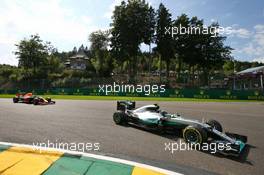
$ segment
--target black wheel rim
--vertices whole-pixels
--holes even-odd
[[[186,131],[186,136],[185,137],[188,143],[199,143],[199,137],[198,133],[197,133],[194,131]]]

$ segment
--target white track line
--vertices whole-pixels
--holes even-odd
[[[111,161],[128,165],[135,166],[152,170],[169,175],[183,175],[183,174],[175,172],[160,168],[149,165],[144,164],[132,161],[125,160],[123,159],[115,158],[107,156],[93,154],[89,153],[85,153],[76,151],[72,151],[60,149],[42,147],[38,146],[34,146],[26,144],[21,144],[5,142],[0,142],[0,145],[14,146],[19,147],[23,147],[30,148],[34,150],[41,149],[43,150],[58,151],[74,155],[81,155],[87,157],[104,160]]]

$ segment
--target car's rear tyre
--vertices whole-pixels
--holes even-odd
[[[183,131],[183,137],[186,143],[195,144],[201,144],[207,141],[208,138],[207,133],[204,129],[198,126],[190,126],[186,127]]]
[[[122,112],[115,112],[113,115],[113,119],[116,124],[121,125],[127,124],[126,116],[127,115]]]
[[[210,120],[206,123],[218,131],[221,132],[223,131],[221,124],[217,121],[215,120]]]
[[[19,99],[15,97],[13,99],[13,103],[18,103]]]
[[[39,100],[38,99],[34,99],[33,102],[34,105],[38,105],[39,104]]]

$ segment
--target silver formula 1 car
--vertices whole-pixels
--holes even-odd
[[[226,147],[221,150],[217,150],[217,152],[227,155],[231,155],[238,156],[244,148],[247,141],[247,137],[241,135],[230,133],[224,133],[221,125],[217,120],[212,120],[201,122],[197,120],[187,119],[178,114],[170,114],[165,111],[161,110],[157,104],[143,106],[135,109],[135,102],[129,101],[117,101],[117,111],[113,115],[113,119],[116,124],[121,125],[128,124],[133,124],[141,127],[145,127],[158,130],[163,132],[180,130],[186,143],[193,144],[213,143],[216,145],[218,144],[229,145],[229,147]]]

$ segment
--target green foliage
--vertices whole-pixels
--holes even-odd
[[[234,63],[235,65],[234,61],[229,61],[229,60],[225,62],[223,66],[224,73],[225,75],[229,75],[233,74],[235,70],[234,69]]]
[[[192,34],[184,33],[186,34],[180,34],[180,32],[174,37],[174,41],[175,53],[177,57],[179,64],[178,69],[179,67],[178,73],[182,68],[182,63],[185,63],[190,67],[187,69],[192,70],[192,76],[194,76],[195,69],[199,71],[200,68],[203,73],[203,84],[206,85],[208,84],[208,76],[210,72],[216,70],[221,69],[225,61],[231,59],[231,56],[230,56],[232,48],[223,44],[227,37],[220,36],[217,32],[216,34],[211,32],[206,33],[206,32],[195,33],[195,30],[202,31],[216,31],[220,26],[216,23],[212,23],[209,27],[204,26],[203,21],[195,17],[189,18],[187,15],[183,14],[177,18],[174,22],[173,26],[179,28],[180,30],[180,26],[184,27],[187,29],[191,29]]]
[[[39,35],[31,35],[30,39],[24,39],[17,44],[17,50],[15,53],[17,56],[19,60],[19,66],[24,68],[27,69],[33,69],[34,71],[35,72],[39,67],[44,66],[47,64],[47,58],[49,49],[48,44],[44,43],[43,42],[40,38]]]
[[[99,30],[99,31],[92,32],[89,37],[90,42],[91,42],[90,50],[94,55],[96,51],[99,50],[107,50],[107,48],[109,45],[109,33],[110,35],[109,31],[103,31]]]
[[[149,44],[153,40],[150,38],[154,35],[155,15],[154,10],[143,0],[129,0],[127,4],[123,0],[120,6],[116,6],[112,17],[113,21],[111,25],[112,29],[111,32],[112,35],[111,40],[111,44],[112,52],[114,56],[118,62],[123,63],[128,60],[132,66],[128,66],[133,69],[129,71],[131,78],[136,74],[137,58],[139,51],[139,47],[141,43]]]
[[[55,81],[52,82],[52,86],[55,87],[60,88],[64,88],[71,87],[72,88],[87,87],[87,85],[91,82],[91,78],[87,78],[73,77],[64,77],[66,78],[59,79]]]
[[[91,53],[93,58],[92,61],[97,73],[100,77],[110,77],[112,72],[114,68],[114,61],[110,55],[109,51],[107,50],[109,46],[109,40],[110,42],[109,35],[110,35],[109,31],[102,31],[101,30],[91,33],[89,39],[91,43],[90,50]]]
[[[64,67],[64,66],[58,57],[54,55],[49,55],[51,56],[47,57],[47,69],[49,73],[59,73],[63,71]]]
[[[245,62],[239,61],[234,61],[235,71],[237,72],[253,67],[263,66],[264,65],[263,63],[253,62],[243,61]]]
[[[172,58],[174,58],[175,50],[174,52],[173,44],[173,40],[170,34],[168,33],[166,33],[165,29],[172,26],[171,14],[169,12],[163,4],[160,4],[159,8],[157,11],[158,16],[157,17],[156,37],[155,43],[157,44],[157,51],[159,54],[161,58],[161,60],[166,62],[167,72],[167,78],[169,75],[169,66]]]

